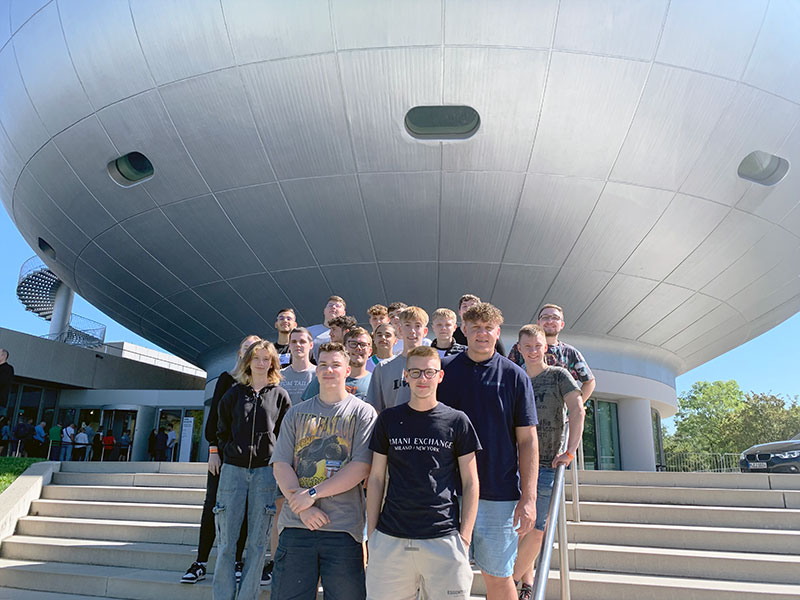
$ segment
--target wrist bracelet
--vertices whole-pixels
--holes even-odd
[[[574,460],[575,456],[568,451],[565,452],[565,454],[571,459],[569,460]]]
[[[209,447],[209,454],[218,454],[218,449],[215,447]]]

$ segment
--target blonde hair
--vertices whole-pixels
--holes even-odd
[[[503,316],[501,311],[493,305],[487,302],[482,302],[470,307],[462,316],[462,320],[466,322],[483,322],[498,326],[503,325]]]
[[[435,321],[438,319],[444,319],[456,321],[457,317],[455,312],[448,308],[437,308],[433,313],[431,321]]]
[[[250,385],[252,382],[252,374],[250,366],[256,350],[262,349],[266,350],[270,361],[270,366],[267,380],[269,385],[278,385],[283,378],[280,372],[280,361],[276,350],[273,344],[267,340],[259,339],[260,340],[250,345],[242,359],[237,364],[232,374],[233,378],[239,383],[245,385]]]
[[[438,350],[430,346],[424,346],[424,345],[411,349],[406,357],[406,366],[411,358],[417,357],[422,358],[436,358],[441,366],[441,359]]]
[[[523,335],[527,335],[533,337],[540,335],[546,339],[546,333],[540,325],[536,324],[527,324],[522,327],[519,331],[518,336],[518,342],[522,337]]]
[[[427,326],[429,322],[429,316],[422,308],[415,306],[411,306],[406,308],[400,313],[399,318],[401,323],[406,323],[410,321],[417,320],[422,322],[424,326]]]

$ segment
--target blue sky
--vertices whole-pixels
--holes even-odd
[[[800,393],[800,388],[789,375],[797,370],[797,359],[796,340],[800,339],[800,313],[778,326],[745,344],[679,377],[676,382],[677,393],[690,389],[695,381],[736,379],[744,391],[769,392],[786,396],[793,396]],[[48,334],[49,323],[26,311],[16,297],[16,285],[22,263],[35,254],[19,233],[5,210],[0,208],[0,237],[2,241],[3,259],[0,263],[0,326],[35,335]],[[127,341],[147,347],[161,350],[159,347],[121,326],[76,295],[73,309],[75,313],[107,325],[106,341]]]

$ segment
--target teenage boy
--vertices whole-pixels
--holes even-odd
[[[400,355],[404,353],[404,344],[403,337],[401,333],[401,315],[409,306],[402,302],[392,302],[388,308],[388,315],[389,321],[395,328],[397,335],[397,339],[392,349],[392,355]],[[431,341],[423,336],[421,345],[431,346]]]
[[[357,326],[357,322],[353,316],[341,315],[331,319],[329,322],[329,327],[328,332],[319,336],[314,340],[314,357],[316,361],[318,355],[319,347],[324,343],[333,342],[342,344],[345,334],[351,329]]]
[[[548,346],[546,360],[548,365],[562,367],[568,370],[574,379],[581,383],[581,395],[584,401],[588,400],[595,388],[596,382],[592,372],[581,353],[573,346],[559,340],[558,336],[565,326],[563,309],[559,306],[554,304],[545,304],[539,311],[537,323],[545,332]],[[518,344],[514,344],[507,357],[525,369],[525,360],[523,354],[519,351]]]
[[[282,368],[291,362],[290,344],[289,335],[297,326],[295,313],[293,308],[284,308],[279,311],[276,317],[275,327],[278,333],[278,337],[275,346]]]
[[[439,308],[432,314],[432,326],[436,339],[432,342],[431,347],[436,348],[439,352],[440,358],[462,352],[467,349],[466,345],[459,344],[454,340],[453,335],[457,327],[456,315],[452,310],[445,308]]]
[[[548,345],[545,332],[541,326],[531,324],[520,328],[517,345],[525,360],[527,374],[531,379],[540,424],[538,430],[539,459],[536,510],[536,522],[533,530],[520,539],[513,579],[522,581],[522,588],[518,596],[519,600],[531,600],[533,596],[533,564],[542,543],[553,485],[555,470],[561,464],[567,465],[573,460],[582,438],[585,414],[580,388],[568,371],[561,367],[547,365],[546,358]],[[569,433],[566,451],[561,453],[565,422],[564,417],[565,407],[568,411]]]
[[[311,363],[310,358],[313,343],[310,332],[305,327],[296,327],[289,335],[289,344],[291,355],[291,363],[281,370],[282,380],[280,384],[289,394],[293,405],[301,401],[303,393],[315,375],[315,366]]]
[[[375,352],[369,359],[366,366],[369,372],[373,372],[376,366],[381,362],[390,359],[394,356],[393,349],[397,341],[397,328],[392,324],[387,322],[379,325],[376,329],[373,335]]]
[[[463,316],[466,311],[473,306],[481,303],[481,299],[477,296],[473,294],[468,293],[461,296],[459,301],[458,310],[459,317],[462,322],[461,326],[457,327],[453,335],[455,342],[465,346],[467,345],[467,338],[465,334],[464,327]],[[495,351],[506,357],[506,351],[502,340],[498,338],[495,345]]]
[[[387,307],[381,304],[377,304],[370,307],[367,311],[370,326],[373,333],[380,324],[389,322],[388,311]]]
[[[438,401],[465,412],[475,427],[483,448],[477,458],[480,487],[480,496],[471,552],[485,579],[488,600],[517,600],[516,588],[512,578],[518,539],[532,529],[535,521],[538,454],[536,409],[530,379],[521,368],[496,352],[495,347],[503,320],[501,311],[489,303],[478,303],[464,313],[463,321],[468,343],[467,351],[443,359],[445,375],[438,389]]]
[[[275,559],[271,596],[272,600],[312,600],[316,598],[319,579],[330,598],[364,600],[366,595],[362,546],[365,508],[362,482],[368,475],[372,458],[369,442],[376,415],[373,408],[346,391],[345,380],[350,371],[349,357],[340,343],[326,343],[320,350],[317,375],[321,383],[319,395],[292,407],[284,418],[273,456],[274,474],[286,500],[279,519],[279,544]]]
[[[388,360],[379,364],[373,371],[368,393],[367,400],[379,413],[385,409],[408,401],[410,397],[403,374],[406,364],[406,356],[412,349],[421,346],[427,332],[427,327],[429,320],[428,314],[421,308],[413,306],[403,310],[399,317],[400,323],[400,332],[403,343],[403,352]]]
[[[346,302],[340,296],[334,295],[328,298],[328,300],[323,310],[323,323],[310,326],[308,328],[314,338],[325,332],[328,328],[328,323],[332,318],[346,314]]]
[[[466,414],[436,402],[436,392],[443,375],[439,353],[431,347],[419,347],[409,351],[405,373],[411,393],[410,402],[388,409],[379,414],[370,444],[374,454],[367,492],[367,512],[369,547],[369,564],[367,568],[367,593],[370,600],[416,599],[418,593],[427,598],[469,598],[473,577],[467,554],[478,504],[478,481],[475,454],[481,448],[476,433]],[[460,480],[462,507],[461,516],[456,495]],[[387,470],[389,474],[389,487],[383,500]]]
[[[344,345],[349,358],[350,373],[347,377],[345,385],[347,391],[363,401],[366,397],[372,375],[366,368],[366,363],[372,351],[372,340],[365,328],[353,327],[344,336]],[[318,394],[320,390],[319,379],[314,377],[310,382],[302,395],[302,400],[306,400]]]

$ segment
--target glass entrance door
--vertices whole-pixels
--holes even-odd
[[[183,414],[183,409],[161,409],[159,413],[157,431],[163,428],[167,437],[165,457],[166,461],[174,461],[178,460],[179,439]]]

